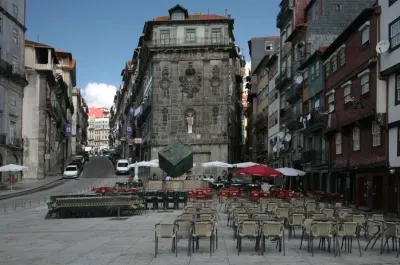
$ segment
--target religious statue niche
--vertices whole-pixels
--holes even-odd
[[[169,71],[167,67],[164,67],[161,74],[161,78],[159,82],[160,87],[163,91],[164,92],[163,96],[167,98],[169,98],[169,92],[170,86],[172,82],[170,78],[169,77]]]
[[[163,125],[166,126],[168,121],[168,109],[166,108],[165,107],[162,111],[162,113]]]
[[[185,71],[185,75],[179,77],[180,83],[180,87],[182,88],[182,92],[186,94],[187,98],[193,98],[195,94],[199,92],[201,87],[202,79],[202,75],[198,74],[194,68],[193,67],[193,63],[189,61],[188,67]]]
[[[212,72],[212,76],[210,80],[210,85],[212,89],[212,91],[214,95],[218,95],[218,90],[222,83],[222,80],[220,76],[220,68],[216,65],[214,65]]]
[[[216,106],[214,108],[213,106],[212,113],[212,122],[213,124],[217,124],[218,122],[219,108],[220,107]]]
[[[193,129],[194,121],[195,111],[192,109],[188,109],[188,111],[187,109],[185,113],[187,124],[187,131],[190,135],[191,134],[193,133]]]

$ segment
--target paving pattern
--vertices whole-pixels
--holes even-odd
[[[334,264],[338,265],[373,264],[399,264],[400,260],[395,258],[397,253],[391,252],[380,255],[379,248],[362,252],[363,256],[359,257],[356,243],[353,247],[353,253],[342,253],[341,258],[317,249],[313,258],[306,248],[299,250],[300,238],[286,240],[286,256],[282,256],[275,248],[275,244],[268,241],[266,253],[262,257],[254,251],[254,241],[245,239],[243,243],[243,252],[238,256],[236,248],[236,243],[233,238],[232,228],[226,226],[226,215],[220,212],[219,233],[219,248],[210,258],[208,250],[208,240],[200,240],[200,252],[194,253],[190,258],[187,254],[187,240],[181,240],[179,244],[178,259],[171,252],[171,241],[163,238],[160,242],[160,254],[154,259],[154,227],[156,223],[172,222],[181,211],[165,213],[149,212],[143,215],[130,217],[126,220],[113,220],[109,218],[69,219],[59,219],[43,220],[47,210],[44,205],[1,216],[0,223],[0,265],[43,265],[47,264],[55,265],[59,264],[66,265],[107,265],[160,265],[164,264],[185,265],[215,264],[234,265],[274,264],[278,265],[289,264],[301,265],[306,264]],[[360,243],[365,247],[366,243],[363,238]]]

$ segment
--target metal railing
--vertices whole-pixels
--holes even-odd
[[[319,128],[323,126],[324,122],[324,108],[320,107],[319,108],[315,108],[311,113],[311,119],[307,120],[307,118],[305,123],[306,127],[302,130],[305,132],[309,132]]]
[[[329,155],[328,149],[320,149],[316,150],[311,150],[303,152],[303,163],[310,163],[313,165],[320,165],[327,164]]]
[[[160,39],[156,39],[149,41],[145,43],[150,47],[173,47],[194,46],[230,46],[232,43],[229,37],[209,38],[203,38],[197,37],[193,40],[192,40],[184,38],[172,38]]]

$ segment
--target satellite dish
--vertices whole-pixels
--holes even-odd
[[[390,44],[390,42],[386,40],[383,40],[379,42],[378,43],[376,47],[376,49],[377,53],[381,54],[385,53],[389,50]]]
[[[279,138],[282,139],[284,138],[284,133],[282,132],[281,131],[278,135]]]
[[[300,75],[299,75],[295,77],[294,80],[296,84],[301,84],[303,81],[303,77]]]
[[[273,148],[273,152],[277,152],[277,147],[276,144]]]
[[[292,138],[293,137],[289,134],[287,134],[285,138],[286,143],[287,142],[290,142]]]

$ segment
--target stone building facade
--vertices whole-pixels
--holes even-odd
[[[195,166],[192,170],[194,175],[205,174],[218,174],[214,169],[206,170],[199,165],[203,162],[212,161],[239,162],[241,149],[241,98],[242,68],[245,62],[240,55],[239,49],[234,45],[233,26],[234,21],[228,16],[195,14],[189,15],[186,9],[178,5],[169,10],[169,16],[158,17],[151,21],[145,23],[143,34],[139,41],[140,51],[132,61],[134,69],[133,73],[135,82],[131,99],[127,103],[124,109],[131,109],[134,114],[134,119],[131,128],[127,122],[122,126],[123,130],[130,127],[135,137],[141,139],[141,144],[135,146],[132,159],[137,161],[157,159],[159,151],[169,144],[171,140],[178,139],[193,149]]]
[[[25,0],[16,0],[14,1],[0,1],[0,166],[11,164],[22,164],[22,156],[23,142],[21,138],[22,116],[22,102],[24,95],[24,88],[27,84],[24,68],[24,43],[26,27],[25,26]],[[21,177],[21,174],[0,173],[0,182],[8,182],[12,179],[15,181]]]
[[[64,80],[62,75],[56,71],[59,61],[55,49],[48,45],[26,40],[25,45],[25,63],[27,75],[29,83],[25,91],[25,95],[23,99],[23,113],[22,136],[24,140],[23,164],[30,168],[24,172],[24,178],[34,178],[41,179],[51,174],[60,173],[69,157],[69,143],[66,129],[70,123],[69,118],[74,111],[74,107],[70,96],[68,92],[68,85]]]

